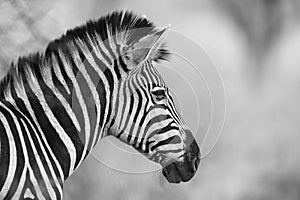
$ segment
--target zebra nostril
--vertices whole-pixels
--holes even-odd
[[[199,167],[200,159],[197,157],[195,157],[195,159],[194,157],[192,161],[193,167],[194,172],[197,171],[198,165]]]

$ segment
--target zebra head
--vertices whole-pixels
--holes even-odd
[[[165,36],[169,28],[160,30],[156,29],[145,35],[129,46],[125,46],[119,50],[122,54],[116,63],[122,63],[122,69],[126,68],[126,75],[122,76],[118,84],[117,94],[115,99],[114,116],[114,120],[110,128],[110,130],[116,137],[130,145],[143,154],[149,159],[162,165],[163,174],[169,182],[176,183],[189,181],[195,174],[200,161],[200,151],[195,139],[187,126],[186,126],[177,110],[169,90],[162,77],[154,66],[155,62],[164,57],[168,52],[163,49]]]

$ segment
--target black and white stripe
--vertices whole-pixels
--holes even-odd
[[[62,192],[63,183],[77,168],[95,145],[99,139],[107,135],[114,135],[143,152],[150,158],[157,161],[162,160],[161,152],[168,151],[178,157],[183,153],[182,140],[178,135],[178,130],[183,129],[183,122],[178,116],[172,100],[167,91],[166,86],[158,72],[152,65],[152,61],[157,61],[165,58],[167,51],[161,49],[151,52],[151,58],[144,59],[133,69],[124,52],[125,47],[129,47],[150,35],[156,36],[158,32],[151,22],[142,17],[138,17],[129,12],[115,12],[96,21],[90,21],[85,25],[69,31],[59,39],[54,41],[49,44],[44,54],[36,54],[21,58],[14,64],[0,84],[0,199],[62,199]],[[153,96],[152,91],[158,88],[166,92],[164,102],[158,102]],[[136,28],[147,28],[147,31],[135,32]]]

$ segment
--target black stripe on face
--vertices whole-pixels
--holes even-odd
[[[142,95],[138,89],[136,92],[138,99],[138,103],[135,115],[133,119],[134,124],[135,123],[140,112],[142,107],[142,101],[144,100],[142,96]]]
[[[123,105],[120,119],[121,119],[119,124],[118,126],[118,130],[121,130],[122,121],[124,118],[124,116],[127,103],[128,105],[128,100],[127,95],[128,95],[126,91],[126,88],[130,87],[127,85],[129,85],[128,82],[125,82],[123,86],[122,84],[122,89],[121,87],[122,92],[119,96],[119,98],[122,94],[123,100]],[[119,101],[119,99],[116,100]]]
[[[132,133],[133,129],[134,131],[135,126],[139,125],[137,124],[137,120],[138,116],[142,114],[141,110],[142,106],[142,103],[143,99],[141,94],[139,90],[137,90],[136,93],[138,98],[138,102],[137,107],[134,114],[133,122],[132,124],[129,132]],[[136,134],[136,137],[137,139],[140,133],[138,131]],[[136,143],[135,141],[134,144]]]
[[[174,130],[178,130],[180,129],[176,126],[172,126],[172,124],[175,124],[174,121],[171,121],[168,125],[161,128],[157,129],[149,134],[148,139],[149,137],[149,139],[155,135],[162,134],[169,131]]]
[[[147,98],[147,103],[145,107],[144,108],[144,113],[142,118],[139,124],[139,127],[138,132],[140,132],[142,127],[145,122],[145,120],[147,116],[153,109],[158,108],[162,108],[163,110],[164,106],[163,105],[159,105],[151,106],[147,112],[147,106],[149,103],[151,98],[149,98],[151,97]],[[157,119],[153,119],[153,118],[149,121],[148,121],[145,127],[145,130],[143,132],[142,138],[145,138],[148,131],[151,126],[155,123],[156,123],[160,121],[157,117]],[[165,116],[167,120],[168,119],[171,118],[167,115],[159,115],[161,116]]]
[[[153,124],[158,123],[165,120],[169,119],[172,117],[169,115],[159,115],[154,117],[149,121],[148,122],[146,126],[144,131],[147,132],[148,132],[149,129]]]
[[[151,147],[151,151],[152,151],[161,146],[171,144],[176,144],[181,143],[181,138],[179,136],[175,135],[176,136],[173,136],[165,140],[159,142],[153,146]]]
[[[156,83],[157,87],[158,86],[164,87],[165,85],[165,84],[160,74],[159,73],[152,64],[151,62],[147,62],[147,73],[150,77],[151,78],[153,83]]]
[[[107,132],[108,134],[112,134],[112,127],[115,125],[116,121],[116,116],[118,113],[120,111],[118,110],[123,108],[120,108],[120,103],[119,98],[120,100],[120,92],[116,92],[115,102],[113,102],[112,97],[113,93],[111,93],[111,102],[115,103],[115,108],[114,113],[112,113],[113,116],[108,129]],[[117,85],[117,89],[115,90],[120,91],[121,86],[121,82],[120,81]],[[110,111],[112,108],[112,103],[110,106]]]
[[[182,150],[180,147],[179,149],[169,150],[158,150],[153,153],[149,159],[155,162],[158,162],[158,158],[160,155],[164,157],[165,157],[164,154],[171,153],[177,153],[182,152]],[[164,164],[165,167],[167,165],[170,164],[170,160],[168,163]]]
[[[169,93],[168,96],[169,99],[168,104],[168,108],[170,109],[168,109],[176,122],[179,124],[182,124],[183,123],[182,116],[181,118],[180,114],[177,109],[173,99],[171,95]]]
[[[146,146],[145,153],[148,154],[149,152],[150,144],[154,143],[156,141],[152,141],[146,140]]]
[[[123,119],[124,116],[126,119],[124,126],[124,127],[128,127],[129,121],[133,110],[134,104],[134,97],[135,99],[133,88],[131,86],[133,85],[132,80],[131,78],[130,80],[127,86],[128,86],[129,90],[129,93],[126,94],[126,98],[131,100],[129,100],[130,104],[129,102],[129,108],[128,112],[124,113],[123,117],[121,118]],[[127,105],[126,106],[127,108]]]
[[[137,79],[136,73],[134,73],[130,80],[129,91],[130,89],[130,108],[127,119],[132,118],[133,115],[133,119],[130,123],[132,124],[127,124],[124,126],[130,126],[129,131],[129,133],[134,133],[132,132],[137,125],[137,123],[136,122],[139,115],[140,114],[142,114],[141,110],[143,101],[144,100],[142,97],[141,92],[140,90],[142,89],[136,79]],[[138,134],[138,133],[139,132],[135,133]]]

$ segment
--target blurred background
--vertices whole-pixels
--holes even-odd
[[[134,174],[121,172],[100,164],[91,156],[65,184],[65,200],[123,199],[128,200],[152,200],[156,199],[189,200],[207,199],[254,200],[300,200],[300,131],[300,55],[300,0],[189,0],[185,1],[167,0],[162,1],[126,0],[51,0],[0,0],[0,78],[4,76],[11,62],[20,56],[35,51],[43,51],[50,40],[60,36],[68,29],[83,23],[87,20],[97,18],[114,10],[128,9],[140,14],[144,14],[158,26],[172,25],[172,29],[180,32],[203,46],[214,61],[223,79],[226,91],[226,100],[227,114],[221,138],[211,154],[203,160],[196,175],[190,182],[177,185],[170,185],[156,172]],[[127,168],[145,168],[149,165],[157,166],[141,156],[132,157],[130,153],[121,156],[112,148],[112,144],[123,146],[118,141],[103,139],[94,153],[100,157],[114,158],[120,163],[125,163]],[[197,120],[190,109],[194,109],[193,104],[182,106],[183,117],[190,126],[194,127]],[[204,136],[197,132],[197,139],[200,144]],[[208,118],[203,105],[203,119]],[[190,102],[180,102],[185,105]],[[172,61],[168,65],[172,65]]]

